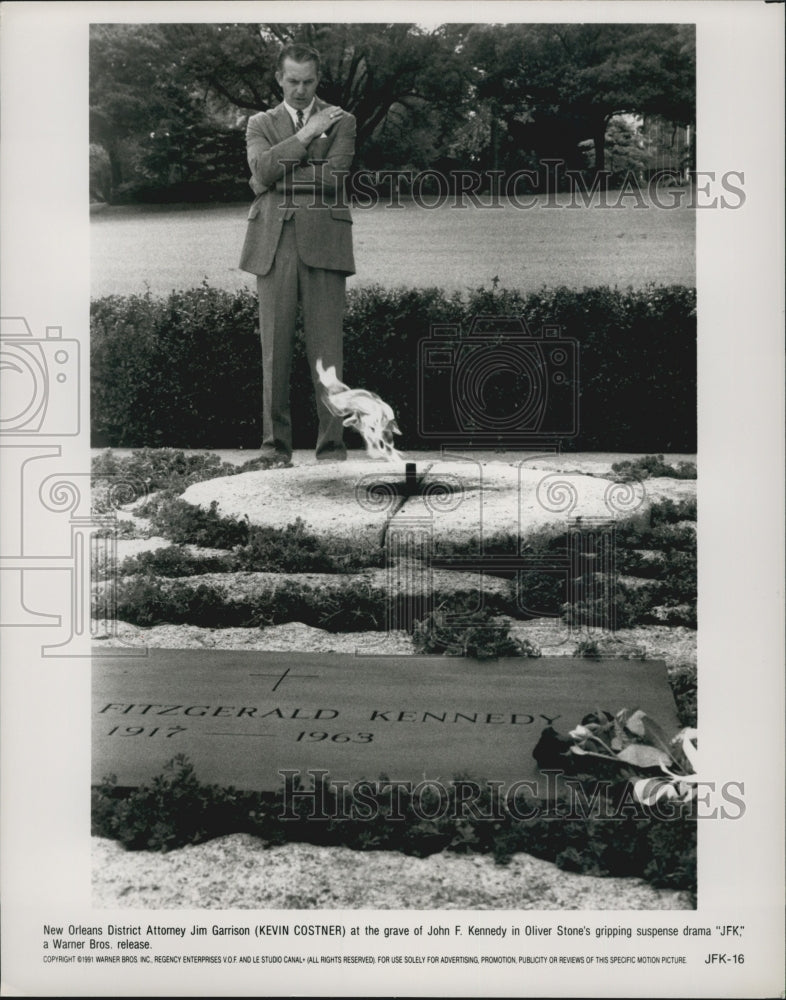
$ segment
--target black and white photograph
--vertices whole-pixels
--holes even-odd
[[[293,908],[692,909],[696,892],[696,544],[695,72],[695,28],[688,24],[243,24],[95,24],[91,36],[91,420],[94,491],[117,516],[116,543],[94,574],[97,633],[93,680],[97,902],[161,908],[182,907],[182,847],[198,864],[198,842],[212,878],[188,880],[191,906]],[[223,851],[227,872],[247,858],[242,889],[220,871]],[[564,787],[547,788],[543,770],[564,771]],[[227,807],[227,784],[250,794]]]
[[[769,995],[782,989],[783,822],[772,792],[783,785],[782,573],[782,284],[783,94],[768,96],[769,132],[743,98],[783,69],[782,10],[762,3],[530,3],[419,5],[205,4],[51,4],[48,28],[36,23],[33,4],[8,4],[5,74],[18,87],[26,38],[42,37],[34,60],[54,87],[29,105],[4,86],[5,172],[20,195],[4,199],[2,374],[4,719],[6,938],[29,872],[39,868],[40,886],[26,904],[7,995],[173,994],[568,995],[603,987],[636,995]],[[718,65],[731,44],[751,75],[734,88]],[[51,101],[50,131],[34,129],[32,112]],[[70,37],[75,76],[58,75]],[[32,176],[18,173],[24,142]]]

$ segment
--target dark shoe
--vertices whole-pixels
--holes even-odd
[[[287,468],[292,467],[291,456],[287,452],[279,450],[269,446],[263,446],[260,451],[257,461],[269,468]]]
[[[318,461],[342,462],[347,460],[347,456],[346,449],[342,448],[329,448],[315,454]]]

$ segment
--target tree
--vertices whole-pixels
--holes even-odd
[[[605,165],[609,181],[612,187],[618,187],[628,175],[633,174],[638,179],[642,179],[649,164],[649,158],[644,137],[641,130],[641,120],[628,115],[620,115],[612,118],[607,126],[605,140]],[[589,167],[594,168],[594,146],[592,140],[588,139],[580,143],[580,147],[586,153]]]
[[[281,97],[274,75],[280,46],[295,41],[313,44],[323,56],[320,95],[352,112],[359,123],[355,167],[402,168],[452,163],[481,170],[530,166],[546,155],[563,159],[569,166],[584,167],[580,142],[593,142],[595,171],[605,171],[608,124],[623,114],[656,117],[691,125],[694,117],[694,33],[692,25],[644,24],[446,24],[431,32],[412,24],[243,24],[138,24],[94,25],[91,34],[91,140],[108,151],[114,189],[126,181],[152,186],[245,183],[244,128],[249,114],[272,107]]]
[[[110,160],[113,196],[130,189],[132,195],[145,188],[159,192],[176,183],[182,192],[209,185],[219,179],[224,183],[242,183],[245,178],[245,157],[241,118],[231,105],[204,85],[193,72],[186,55],[188,40],[184,35],[173,36],[172,25],[138,24],[130,25],[94,25],[91,30],[90,91],[90,141],[103,146]]]
[[[512,147],[531,149],[575,160],[578,143],[585,139],[593,140],[595,172],[605,171],[606,131],[610,121],[621,114],[656,114],[687,125],[695,118],[695,65],[693,25],[657,24],[534,24],[530,25],[473,25],[465,39],[465,52],[473,64],[477,96],[503,121]]]
[[[116,187],[123,181],[122,158],[122,145],[129,137],[151,131],[157,127],[164,109],[165,100],[158,83],[166,77],[166,57],[161,36],[156,26],[116,25],[91,25],[90,53],[90,140],[106,149],[110,164],[112,186]]]
[[[112,162],[115,186],[122,182],[122,144],[134,138],[143,145],[147,172],[163,171],[165,163],[187,164],[194,135],[205,137],[209,129],[237,132],[240,146],[247,114],[270,108],[282,98],[274,76],[278,54],[283,44],[295,41],[312,44],[322,55],[321,96],[353,113],[358,122],[357,165],[363,164],[367,155],[378,160],[379,139],[394,136],[398,154],[406,160],[423,162],[445,147],[453,124],[445,109],[459,106],[466,92],[466,75],[445,34],[426,32],[412,24],[156,24],[152,25],[95,25],[91,39],[91,140],[105,146]]]

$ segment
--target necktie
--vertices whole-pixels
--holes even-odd
[[[299,131],[304,125],[304,114],[302,110],[297,110],[297,127]]]

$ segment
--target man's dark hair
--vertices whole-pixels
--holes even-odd
[[[319,75],[320,65],[320,56],[316,49],[306,44],[295,43],[285,46],[280,52],[277,63],[277,72],[281,73],[283,70],[284,59],[289,59],[297,63],[313,62],[315,64],[317,75]]]

